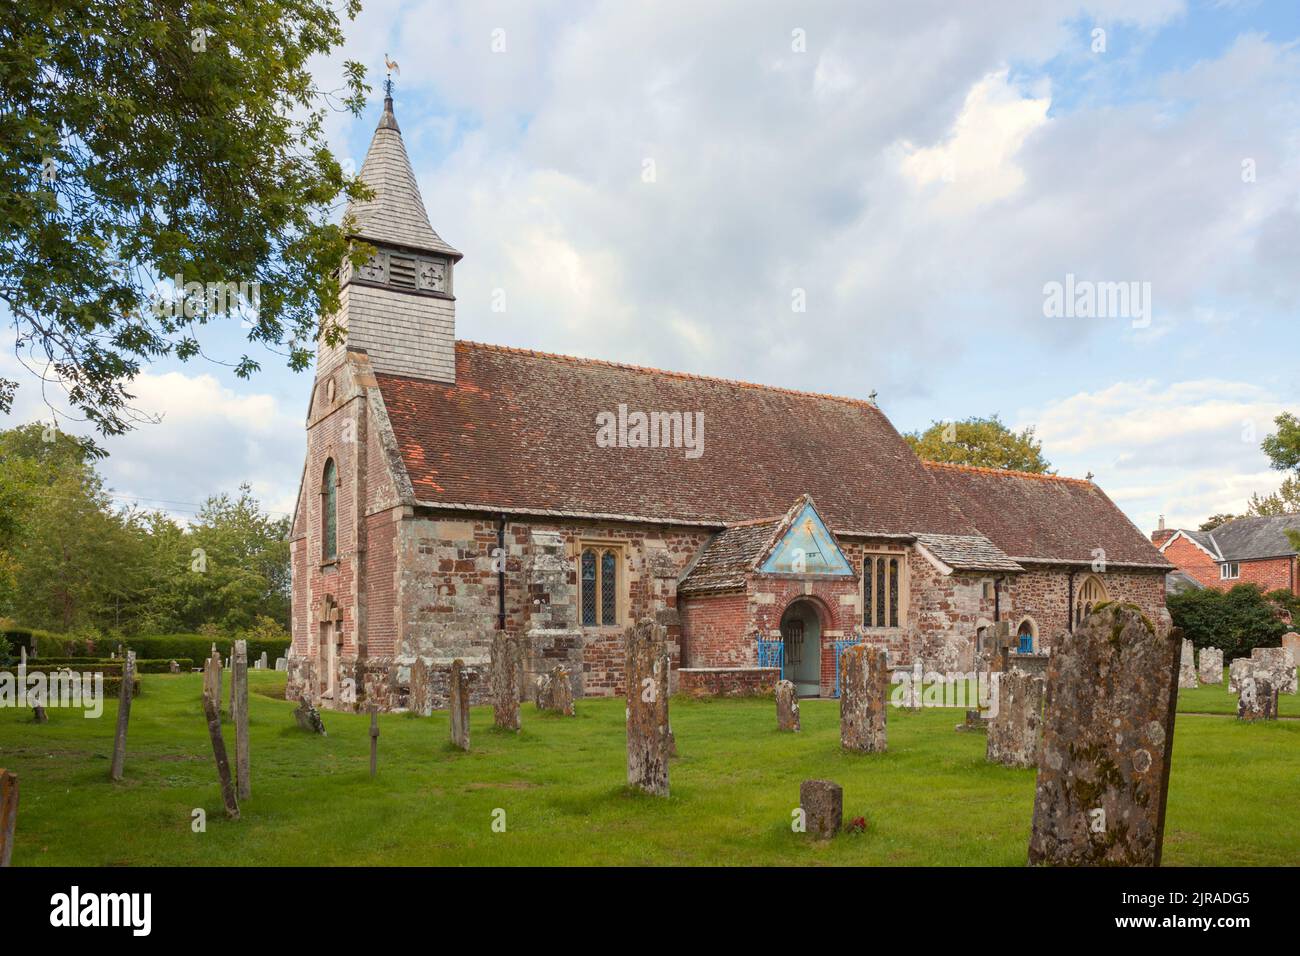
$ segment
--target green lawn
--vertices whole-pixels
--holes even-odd
[[[1025,860],[1035,774],[985,764],[983,735],[954,733],[959,711],[889,712],[889,754],[849,756],[839,751],[836,701],[805,701],[802,735],[778,735],[771,701],[672,701],[673,724],[681,756],[671,764],[672,797],[666,801],[629,794],[625,788],[623,701],[580,700],[576,719],[541,714],[525,704],[520,735],[493,731],[489,707],[472,710],[473,753],[449,750],[447,717],[382,716],[379,778],[368,778],[368,718],[326,713],[327,739],[297,729],[278,673],[251,672],[253,791],[237,824],[224,820],[199,695],[199,675],[148,675],[133,708],[125,781],[114,785],[107,778],[116,703],[98,721],[52,708],[48,725],[33,725],[26,710],[0,709],[0,764],[19,773],[22,791],[14,865],[689,864],[1022,865]],[[1166,864],[1297,864],[1300,851],[1300,722],[1243,725],[1233,719],[1188,715],[1178,718],[1165,848]],[[789,829],[802,778],[832,778],[844,787],[846,817],[866,816],[870,830],[817,845]],[[207,832],[191,832],[191,811],[207,810]],[[492,832],[493,810],[505,810],[506,833]],[[1224,688],[1195,691],[1231,699]]]
[[[1223,683],[1216,685],[1203,685],[1194,689],[1181,689],[1179,693],[1178,708],[1179,713],[1204,713],[1225,714],[1235,716],[1237,711],[1237,696],[1228,691],[1228,673],[1225,667]],[[1300,718],[1300,695],[1279,694],[1279,714],[1284,717],[1293,717]]]

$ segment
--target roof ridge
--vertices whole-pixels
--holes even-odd
[[[870,409],[888,420],[877,405],[867,400],[832,394],[814,392],[735,379],[662,369],[653,367],[523,348],[458,339],[456,345],[509,354],[524,355],[539,358],[563,361],[574,365],[603,367],[668,377],[756,389],[800,397],[818,398]]]
[[[1095,487],[1094,483],[1090,480],[1066,476],[1006,469],[934,461],[925,459],[921,459],[923,465],[927,467],[935,467],[1003,477],[1013,477],[1070,483]]]

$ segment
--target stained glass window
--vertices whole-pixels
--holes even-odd
[[[906,557],[897,554],[883,555],[869,555],[865,556],[863,566],[863,622],[866,627],[895,628],[905,626],[906,606],[904,570]]]
[[[584,626],[595,626],[597,622],[596,605],[596,595],[597,563],[595,551],[591,549],[587,549],[582,552],[581,561],[581,596],[582,622]]]
[[[337,471],[333,459],[328,459],[324,470],[322,494],[323,520],[322,554],[326,561],[337,558]]]

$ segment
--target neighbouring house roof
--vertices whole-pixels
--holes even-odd
[[[833,533],[909,537],[917,533],[977,535],[969,519],[951,502],[881,411],[870,402],[585,359],[461,341],[456,343],[456,382],[451,384],[385,374],[376,375],[417,503],[430,506],[687,523],[719,527],[784,513],[792,501],[809,493]],[[627,411],[700,413],[703,421],[703,455],[689,459],[684,448],[602,447],[596,443],[599,413],[617,413],[621,404]]]
[[[917,541],[936,559],[954,570],[989,571],[1023,571],[1024,567],[1010,558],[984,535],[936,535],[923,533],[916,536]]]
[[[1169,568],[1173,566],[1094,483],[1086,480],[995,469],[926,462],[926,467],[952,501],[995,546],[1018,563],[1035,562],[1090,565],[1099,557],[1095,550],[1104,549],[1106,564],[1114,566]]]
[[[393,112],[391,98],[386,98],[383,111],[358,177],[371,188],[374,195],[370,200],[349,203],[347,213],[353,217],[354,226],[350,234],[363,239],[441,253],[460,259],[462,254],[444,241],[432,228]]]
[[[1218,526],[1211,532],[1182,532],[1189,536],[1200,535],[1209,539],[1213,546],[1207,549],[1216,553],[1220,561],[1243,561],[1297,554],[1296,550],[1286,534],[1287,530],[1300,532],[1300,513],[1287,515],[1238,518]]]
[[[1211,557],[1217,560],[1222,557],[1215,542],[1213,534],[1209,532],[1180,529],[1160,546],[1162,554],[1179,535],[1185,537],[1204,551]]]

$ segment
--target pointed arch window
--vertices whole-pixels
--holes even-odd
[[[896,628],[906,625],[907,600],[905,587],[906,556],[900,553],[866,554],[863,565],[863,623],[865,627]]]
[[[324,561],[334,561],[337,557],[337,470],[333,458],[327,460],[323,474],[321,494],[322,502],[322,557]]]
[[[618,545],[595,544],[585,544],[581,547],[579,565],[580,609],[582,626],[590,627],[603,626],[614,626],[619,623],[623,600],[619,570],[623,549]]]
[[[1099,577],[1093,574],[1084,579],[1080,586],[1075,611],[1075,626],[1080,625],[1083,621],[1094,609],[1097,605],[1108,600],[1108,595],[1104,585]]]

